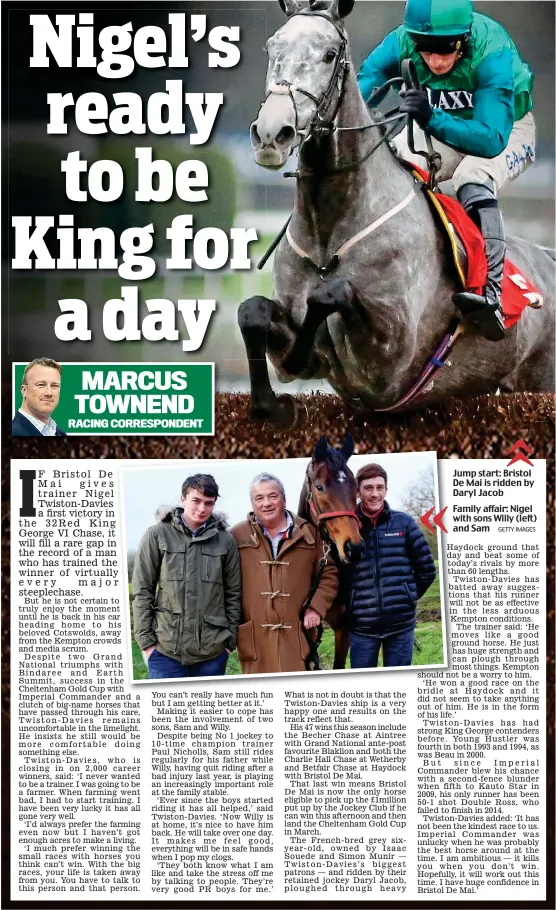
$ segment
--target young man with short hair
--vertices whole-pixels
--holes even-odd
[[[237,629],[241,610],[241,582],[238,550],[234,540],[222,521],[215,518],[213,511],[219,493],[217,484],[211,475],[198,474],[187,478],[182,487],[181,506],[167,512],[158,523],[148,529],[141,541],[135,559],[132,583],[134,625],[135,637],[146,661],[151,679],[224,675],[229,654],[236,646]]]
[[[425,538],[412,517],[403,512],[392,510],[386,501],[387,485],[387,473],[379,464],[373,463],[360,468],[356,477],[360,499],[357,511],[362,524],[361,533],[367,548],[360,562],[351,567],[348,585],[349,592],[348,605],[350,621],[350,656],[352,669],[376,667],[381,647],[384,667],[409,666],[412,660],[417,601],[422,597],[437,576],[433,557]]]

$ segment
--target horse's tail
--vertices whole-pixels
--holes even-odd
[[[556,260],[556,250],[553,248],[546,247],[544,246],[539,247],[553,260]]]

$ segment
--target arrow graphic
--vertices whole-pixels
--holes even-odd
[[[512,445],[507,454],[511,454],[520,449],[524,449],[530,455],[533,451],[524,440],[520,439]]]
[[[448,533],[447,529],[444,525],[442,519],[448,507],[446,505],[438,514],[432,518],[433,523],[444,532]],[[421,518],[421,521],[429,531],[434,532],[434,528],[430,522],[432,514],[434,511],[434,507],[427,511]]]
[[[511,456],[515,452],[514,456],[507,465],[508,468],[519,461],[522,461],[533,468],[533,463],[528,459],[526,455],[522,450],[522,449],[530,455],[533,451],[524,440],[520,439],[512,445],[508,452]]]

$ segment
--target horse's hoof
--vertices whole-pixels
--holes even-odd
[[[278,427],[282,429],[289,430],[302,427],[308,421],[308,412],[305,404],[298,399],[288,394],[283,394],[277,397],[277,408],[275,414],[275,422]]]
[[[258,422],[270,421],[272,417],[272,411],[268,407],[264,406],[252,406],[250,411],[250,415],[252,420]]]
[[[307,366],[307,354],[305,350],[297,351],[293,350],[282,360],[282,367],[283,371],[291,376],[298,376]]]
[[[288,394],[283,394],[276,397],[272,404],[259,404],[251,407],[250,415],[253,421],[260,422],[266,422],[282,430],[289,430],[303,426],[308,419],[308,412],[306,406],[299,400]]]

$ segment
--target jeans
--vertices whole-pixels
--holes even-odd
[[[414,636],[415,630],[413,626],[412,628],[397,634],[386,636],[364,636],[350,631],[350,656],[352,669],[372,668],[377,666],[381,645],[383,650],[383,667],[398,667],[411,665],[414,643]]]
[[[188,666],[175,659],[166,656],[160,653],[155,649],[148,658],[148,667],[149,679],[164,679],[190,677],[211,676],[224,675],[229,654],[225,649],[216,657]]]

